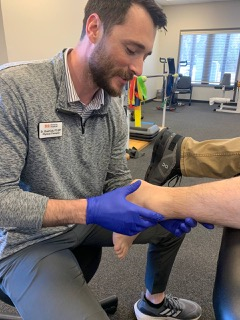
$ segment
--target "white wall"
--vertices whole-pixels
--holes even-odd
[[[81,34],[84,8],[87,0],[43,0],[39,1],[27,0],[1,0],[3,20],[5,31],[6,44],[5,46],[7,53],[3,58],[1,63],[6,62],[37,59],[48,58],[54,55],[63,48],[75,46]],[[155,45],[153,55],[146,60],[144,68],[144,74],[160,73],[158,60],[159,54],[156,43]],[[155,80],[149,87],[148,94],[150,98],[155,96],[156,92],[156,88],[158,85]],[[0,34],[4,35],[1,26],[1,19],[0,22]]]
[[[87,0],[10,0],[0,0],[0,11],[2,8],[2,14],[3,26],[1,23],[1,10],[0,14],[0,63],[13,61],[37,59],[48,58],[54,55],[63,48],[75,46],[81,34],[84,7]],[[240,27],[240,20],[239,16],[240,8],[240,0],[229,0],[224,2],[217,2],[206,4],[197,4],[177,6],[166,6],[163,8],[168,18],[168,32],[158,31],[157,37],[155,43],[152,56],[147,58],[144,64],[144,74],[149,75],[162,73],[162,66],[159,62],[159,57],[174,57],[177,63],[179,39],[179,33],[181,29],[196,29],[217,28]],[[149,99],[155,97],[157,89],[161,88],[162,83],[160,78],[153,78],[147,80],[148,94]],[[216,89],[212,93],[206,88],[194,88],[193,93],[193,99],[208,100],[208,97],[216,96]]]
[[[177,64],[180,30],[193,29],[205,29],[228,28],[240,27],[240,0],[230,1],[186,5],[172,6],[165,6],[164,11],[168,18],[168,31],[165,36],[163,33],[159,34],[158,40],[160,44],[163,56],[168,57],[174,57]],[[193,99],[200,100],[207,100],[211,97],[222,96],[220,91],[212,88],[200,87],[193,87]],[[232,92],[228,92],[226,96],[232,97]]]
[[[5,29],[5,35],[8,58],[9,61],[17,61],[24,60],[48,58],[54,55],[62,49],[71,46],[75,46],[80,36],[82,28],[83,12],[87,0],[10,0],[1,0],[3,20]]]
[[[1,1],[0,3],[0,64],[6,63],[8,61],[6,45],[5,36],[4,28],[3,23],[1,7]]]

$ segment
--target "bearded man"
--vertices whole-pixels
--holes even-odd
[[[125,151],[128,130],[125,112],[116,97],[120,96],[123,88],[132,77],[141,75],[144,61],[151,53],[157,29],[166,27],[166,16],[154,0],[89,0],[86,6],[81,37],[75,48],[67,48],[49,60],[2,65],[0,72],[0,164],[0,282],[2,292],[10,298],[24,320],[58,320],[73,319],[104,320],[109,319],[87,284],[95,272],[100,261],[102,246],[113,246],[113,232],[128,235],[138,234],[135,243],[150,243],[146,275],[146,294],[135,306],[136,316],[140,319],[165,319],[166,311],[169,319],[199,319],[202,310],[196,303],[164,294],[174,260],[184,236],[174,237],[175,233],[181,235],[182,222],[185,227],[185,220],[175,220],[162,227],[163,216],[126,200],[126,196],[140,187],[140,181],[130,185],[132,179],[127,164]]]

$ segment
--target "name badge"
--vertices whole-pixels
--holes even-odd
[[[62,122],[48,122],[44,123],[39,123],[39,132],[38,132],[40,140],[41,139],[50,138],[61,137],[62,135]]]

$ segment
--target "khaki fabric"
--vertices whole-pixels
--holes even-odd
[[[194,177],[224,178],[229,178],[238,175],[240,172],[240,138],[224,139],[219,139],[207,140],[199,142],[189,137],[185,137],[183,141],[181,147],[181,154],[180,165],[181,171],[183,176]]]

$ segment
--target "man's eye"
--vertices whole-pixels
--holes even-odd
[[[134,51],[127,47],[126,50],[129,55],[134,55],[136,53]]]

